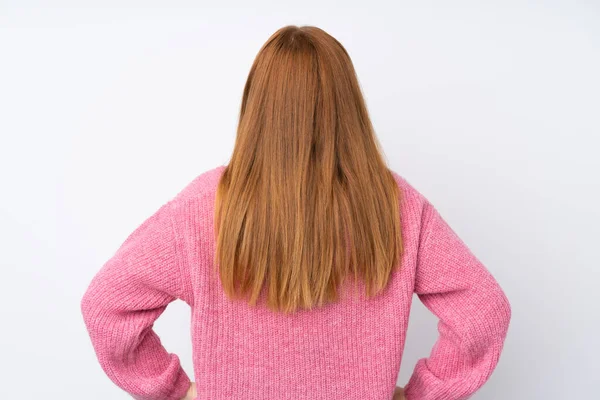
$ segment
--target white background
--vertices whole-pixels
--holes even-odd
[[[513,318],[501,360],[490,380],[473,398],[480,399],[591,399],[598,395],[600,312],[598,249],[600,237],[600,164],[598,157],[600,126],[600,7],[598,2],[460,1],[344,1],[279,1],[207,2],[101,1],[0,1],[0,173],[2,192],[0,207],[1,275],[0,398],[91,399],[129,399],[107,379],[97,363],[79,311],[80,299],[90,279],[134,228],[199,174],[228,161],[233,145],[243,84],[257,50],[275,30],[287,24],[318,25],[342,42],[352,56],[378,136],[390,165],[435,204],[454,229],[496,276],[512,302]],[[417,359],[428,355],[437,335],[435,318],[416,300],[398,384],[405,384]],[[175,301],[155,325],[167,349],[180,355],[187,373],[193,375],[187,304]]]

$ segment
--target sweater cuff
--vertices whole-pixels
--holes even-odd
[[[183,399],[186,395],[189,388],[191,384],[191,380],[184,370],[180,367],[179,375],[175,384],[174,389],[170,396],[166,400],[179,400]]]

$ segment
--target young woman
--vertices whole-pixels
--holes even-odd
[[[499,284],[425,197],[399,174],[386,167],[348,52],[336,39],[315,26],[286,26],[275,32],[261,48],[253,64],[244,89],[236,141],[229,163],[204,171],[139,226],[94,276],[81,301],[81,309],[97,358],[110,380],[137,399],[152,400],[210,399],[279,400],[287,399],[360,400],[449,400],[466,398],[487,382],[499,359],[511,317],[510,305]],[[439,319],[439,337],[429,356],[418,361],[405,389],[396,386],[405,340],[412,298],[414,293]],[[182,368],[178,355],[166,351],[152,325],[170,303],[178,298],[190,305],[193,348],[194,382]]]

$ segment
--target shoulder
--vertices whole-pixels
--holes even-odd
[[[389,169],[397,184],[400,189],[401,195],[401,202],[403,206],[408,206],[412,208],[416,206],[420,209],[428,202],[427,198],[405,177],[397,172],[391,169]]]
[[[218,166],[204,171],[198,175],[184,186],[170,201],[173,207],[177,207],[195,200],[200,200],[204,198],[214,196],[218,184],[221,176],[227,165],[220,165]]]

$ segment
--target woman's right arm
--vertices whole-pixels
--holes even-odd
[[[439,318],[438,326],[439,336],[429,356],[418,361],[411,377],[404,388],[406,400],[451,400],[466,399],[480,388],[488,379],[498,363],[511,318],[511,309],[507,297],[492,275],[444,220],[435,207],[426,201],[424,207],[415,281],[415,292],[424,305]]]

